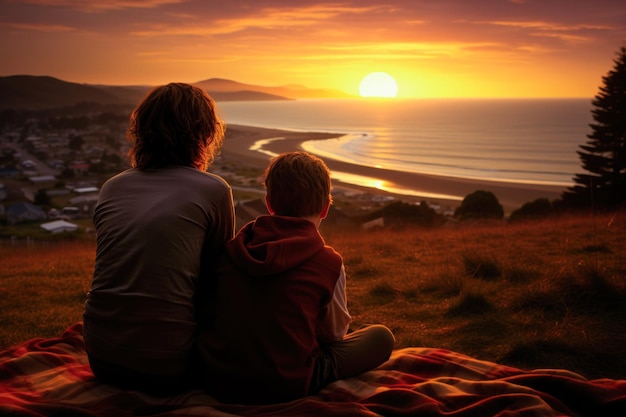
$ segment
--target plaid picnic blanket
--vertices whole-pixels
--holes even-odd
[[[626,416],[626,380],[601,379],[589,380],[566,370],[538,370],[526,371],[490,362],[482,361],[452,351],[430,348],[407,348],[394,351],[390,360],[374,370],[354,378],[338,381],[325,388],[317,395],[282,404],[263,406],[246,406],[220,403],[199,389],[170,397],[159,398],[133,391],[126,391],[101,383],[94,378],[88,365],[83,343],[81,322],[70,327],[60,338],[30,340],[0,353],[0,415],[21,416],[221,416],[299,416],[303,417],[338,416],[535,416]]]

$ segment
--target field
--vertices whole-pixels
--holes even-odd
[[[348,277],[348,297],[354,327],[369,323],[383,323],[395,332],[398,347],[415,346],[439,347],[460,352],[482,359],[525,368],[565,368],[592,378],[626,378],[626,244],[626,212],[616,214],[559,218],[522,224],[508,224],[503,222],[464,224],[428,229],[409,226],[367,231],[322,230],[326,240],[343,255]],[[95,244],[91,241],[66,241],[0,245],[0,349],[34,337],[55,337],[70,325],[81,320],[82,308],[94,264]]]

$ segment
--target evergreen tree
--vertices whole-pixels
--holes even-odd
[[[607,75],[602,78],[603,84],[592,102],[594,108],[592,113],[595,123],[590,124],[592,131],[586,138],[590,139],[577,152],[580,158],[583,168],[587,173],[576,174],[574,178],[575,185],[563,193],[562,202],[567,207],[586,208],[590,207],[607,208],[613,208],[626,203],[626,47],[621,47],[614,62],[615,66]]]

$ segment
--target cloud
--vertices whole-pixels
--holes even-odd
[[[42,6],[60,7],[88,12],[99,12],[113,10],[136,9],[147,9],[156,7],[167,4],[177,4],[186,2],[188,0],[20,0],[19,3],[27,3]],[[13,2],[18,2],[15,0],[10,0]]]
[[[379,54],[384,53],[386,57],[389,54],[404,54],[414,59],[416,58],[448,56],[456,55],[464,51],[469,51],[473,49],[477,49],[496,46],[496,43],[486,42],[471,42],[467,43],[459,42],[383,42],[371,43],[353,43],[341,45],[330,45],[325,48],[337,51],[343,54],[349,54],[351,50],[359,53],[364,50]]]
[[[516,28],[526,30],[528,36],[559,39],[559,40],[570,43],[585,42],[592,40],[591,32],[604,31],[611,31],[617,29],[609,25],[579,24],[567,24],[537,20],[525,21],[515,21],[497,20],[495,21],[481,21],[472,23]]]
[[[56,33],[69,32],[76,31],[76,28],[64,25],[54,24],[21,23],[1,22],[0,21],[0,25],[15,29],[22,30],[40,32]]]
[[[248,9],[246,13],[230,18],[219,18],[209,22],[205,21],[195,24],[190,24],[192,15],[178,15],[187,20],[184,25],[180,25],[180,21],[169,24],[160,23],[144,30],[137,30],[130,32],[134,35],[143,36],[184,35],[217,35],[232,34],[252,30],[281,30],[299,27],[308,27],[317,25],[321,28],[333,20],[339,20],[341,16],[354,15],[363,15],[382,10],[391,10],[392,8],[385,6],[353,7],[329,4],[322,4],[302,7],[267,7],[254,10]]]
[[[412,62],[423,61],[454,61],[469,60],[507,63],[522,62],[528,60],[528,54],[546,53],[549,49],[534,45],[524,45],[513,47],[508,43],[495,41],[467,42],[441,41],[443,42],[368,42],[320,45],[321,53],[301,56],[302,59],[311,60],[341,60],[380,59]]]
[[[611,26],[605,25],[577,24],[568,25],[551,22],[539,21],[484,21],[475,23],[483,23],[501,26],[509,26],[514,27],[536,29],[550,31],[573,31],[590,29],[601,30],[608,30],[613,29]]]

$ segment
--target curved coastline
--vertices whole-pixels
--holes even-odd
[[[323,155],[324,160],[333,173],[334,188],[354,188],[373,193],[389,194],[411,200],[426,200],[456,207],[465,196],[477,190],[492,191],[508,213],[526,203],[541,198],[552,200],[558,198],[566,187],[558,185],[534,184],[506,182],[465,178],[449,177],[428,174],[399,171],[390,169],[360,165]],[[223,157],[227,159],[236,159],[244,163],[264,169],[272,155],[287,151],[304,150],[302,145],[305,141],[338,138],[345,134],[329,132],[304,132],[235,125],[229,125],[222,150]]]

